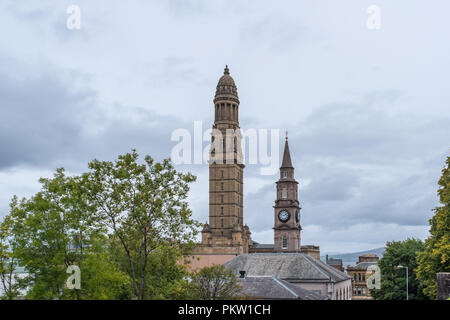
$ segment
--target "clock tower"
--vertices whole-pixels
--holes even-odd
[[[288,142],[287,133],[286,138],[283,156],[282,164],[280,168],[280,177],[276,184],[276,198],[274,208],[274,252],[300,252],[300,233],[301,229],[300,222],[300,207],[298,199],[298,183],[294,178],[294,168],[292,165]]]

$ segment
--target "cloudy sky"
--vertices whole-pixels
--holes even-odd
[[[9,200],[14,194],[27,197],[39,190],[38,178],[51,176],[56,167],[64,167],[73,175],[86,170],[88,161],[94,158],[109,160],[134,148],[159,160],[169,157],[174,144],[170,138],[174,129],[183,128],[193,131],[193,121],[203,121],[205,130],[211,126],[213,118],[213,98],[217,81],[227,63],[237,84],[240,98],[240,124],[243,129],[256,128],[288,130],[302,209],[302,243],[321,245],[321,253],[358,251],[382,246],[388,241],[414,237],[424,239],[428,233],[428,221],[437,202],[437,181],[450,147],[450,58],[448,1],[374,0],[311,1],[201,0],[120,1],[104,0],[51,0],[33,1],[3,0],[0,4],[0,215],[7,213]],[[273,205],[277,175],[260,175],[260,165],[247,165],[245,173],[245,222],[250,226],[254,240],[272,243]],[[206,221],[208,214],[208,171],[205,165],[178,166],[199,176],[190,195],[191,207],[197,220]],[[381,29],[367,29],[367,8],[373,3],[381,9]],[[81,29],[67,29],[68,8],[73,3],[81,8]]]

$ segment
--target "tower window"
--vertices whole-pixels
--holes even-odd
[[[224,212],[224,207],[221,207],[221,213],[223,216]]]
[[[224,195],[221,195],[221,201],[223,204],[224,200]]]
[[[282,199],[287,199],[287,188],[283,188],[282,191]]]
[[[221,183],[221,190],[224,190],[224,183]]]
[[[282,241],[282,249],[287,249],[288,247],[288,241],[286,236],[283,236]]]
[[[288,176],[287,172],[285,170],[283,173],[283,177],[282,175],[283,178],[287,178]]]
[[[222,229],[224,227],[224,223],[222,218],[221,220],[221,225]]]

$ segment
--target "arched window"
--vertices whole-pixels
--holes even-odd
[[[282,239],[282,249],[287,249],[288,247],[288,241],[287,236],[283,236]]]

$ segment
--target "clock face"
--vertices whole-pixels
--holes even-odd
[[[295,216],[297,224],[300,220],[300,212],[301,211],[297,210]]]
[[[284,222],[288,221],[290,217],[290,213],[289,212],[285,210],[281,210],[278,214],[278,217],[280,221]]]

